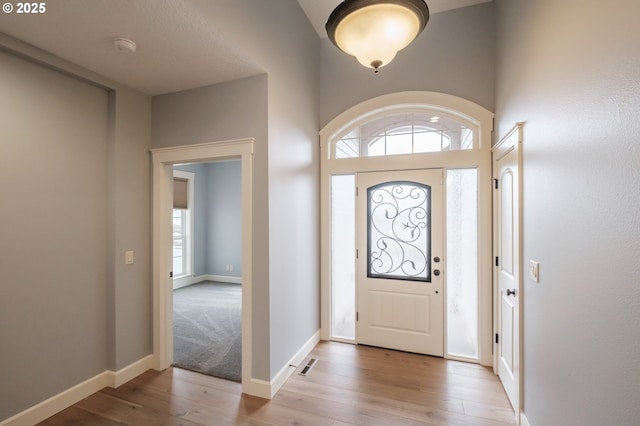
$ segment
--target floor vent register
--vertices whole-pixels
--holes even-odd
[[[312,367],[316,364],[317,360],[318,359],[312,358],[309,361],[301,371],[299,374],[299,375],[303,376],[307,376]]]

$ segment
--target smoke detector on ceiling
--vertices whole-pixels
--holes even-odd
[[[129,39],[122,37],[117,37],[113,39],[113,43],[116,49],[123,51],[127,51],[133,53],[136,51],[136,43],[133,41]]]

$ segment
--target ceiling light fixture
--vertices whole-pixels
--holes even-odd
[[[422,32],[429,18],[429,10],[424,0],[345,0],[332,12],[325,26],[329,38],[340,50],[355,57],[363,65],[374,69],[377,74],[380,67],[387,65],[395,56],[397,52],[407,46]]]

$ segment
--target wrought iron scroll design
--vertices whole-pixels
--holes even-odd
[[[395,181],[380,184],[370,187],[367,192],[368,216],[368,232],[367,243],[368,247],[367,268],[367,277],[431,282],[430,256],[431,242],[431,187],[420,183],[404,181]]]

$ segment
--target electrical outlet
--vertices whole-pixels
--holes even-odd
[[[134,251],[126,251],[125,254],[125,264],[128,265],[133,264],[134,262]]]
[[[538,262],[531,260],[530,261],[530,279],[537,283],[539,282],[539,266]]]

